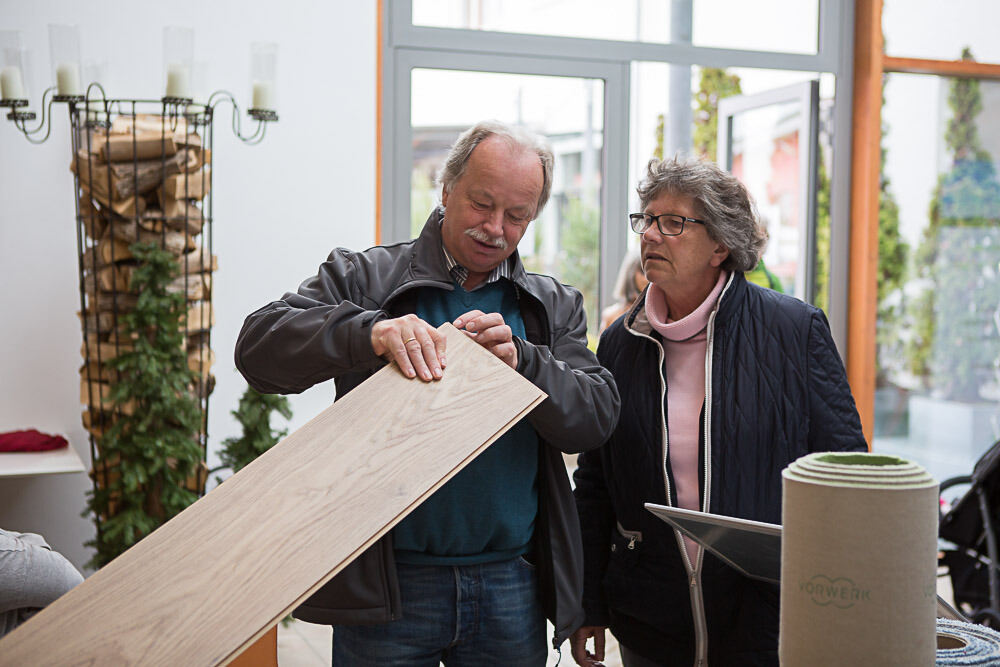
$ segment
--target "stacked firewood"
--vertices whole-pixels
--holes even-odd
[[[118,116],[109,128],[81,129],[78,148],[70,167],[77,177],[79,201],[78,215],[82,253],[80,258],[83,304],[80,314],[83,328],[81,379],[81,402],[88,406],[83,415],[84,426],[98,441],[119,414],[130,414],[129,404],[112,406],[110,396],[116,376],[108,361],[131,348],[121,317],[135,307],[139,296],[131,287],[131,278],[138,265],[128,247],[135,242],[153,242],[176,257],[178,276],[172,283],[172,291],[186,295],[186,315],[183,320],[185,349],[189,366],[198,379],[190,389],[201,400],[203,433],[205,400],[216,384],[210,369],[215,359],[209,344],[209,332],[215,321],[211,303],[212,274],[217,268],[217,258],[210,253],[205,232],[208,219],[207,203],[211,185],[211,156],[194,124],[187,125],[184,118],[150,115]],[[204,491],[205,471],[191,482],[192,490]]]

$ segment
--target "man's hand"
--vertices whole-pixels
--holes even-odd
[[[425,381],[441,379],[446,362],[445,353],[446,340],[436,329],[412,313],[398,318],[379,321],[372,327],[371,342],[375,354],[395,361],[403,373],[410,378],[418,376]]]
[[[605,626],[583,626],[575,631],[570,638],[571,652],[573,658],[577,664],[583,667],[589,667],[601,664],[604,659],[605,647]],[[594,638],[594,653],[590,653],[585,647],[590,636]]]
[[[605,647],[605,626],[583,626],[575,631],[570,637],[571,651],[572,656],[576,663],[582,667],[591,667],[601,664],[604,659]],[[586,650],[586,644],[590,636],[594,638],[594,654]]]
[[[461,330],[512,368],[516,370],[518,361],[517,349],[513,341],[511,328],[506,324],[500,313],[484,313],[480,310],[473,310],[462,315],[453,322],[454,326]]]

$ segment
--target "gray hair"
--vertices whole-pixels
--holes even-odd
[[[473,150],[486,139],[496,136],[505,141],[512,147],[535,153],[538,157],[543,170],[543,183],[533,218],[538,217],[548,200],[551,191],[554,157],[551,147],[545,138],[522,127],[509,125],[495,120],[489,120],[478,123],[461,134],[450,150],[439,178],[439,183],[449,193],[465,171]]]
[[[648,164],[646,178],[640,182],[637,190],[643,210],[653,200],[665,193],[692,197],[698,210],[696,215],[705,221],[709,237],[729,249],[729,255],[722,265],[725,270],[746,272],[756,268],[769,236],[762,225],[755,205],[746,187],[734,176],[711,161],[675,157],[669,160],[652,159]]]

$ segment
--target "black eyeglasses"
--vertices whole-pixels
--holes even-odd
[[[705,225],[705,221],[674,214],[663,214],[655,216],[650,214],[640,213],[633,213],[629,215],[631,229],[638,234],[642,234],[646,231],[655,223],[660,234],[664,236],[677,236],[683,232],[685,223],[695,223]]]

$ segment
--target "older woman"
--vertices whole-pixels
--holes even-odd
[[[574,658],[583,666],[603,659],[604,629],[608,626],[619,641],[625,667],[653,665],[777,665],[778,587],[744,577],[646,511],[642,504],[650,502],[774,523],[781,522],[781,471],[787,464],[810,451],[867,450],[856,408],[823,311],[795,299],[748,283],[742,274],[756,267],[766,239],[747,191],[737,179],[709,162],[674,160],[649,162],[647,176],[638,189],[642,211],[630,215],[631,228],[641,236],[642,264],[650,285],[633,307],[602,334],[598,358],[614,374],[623,402],[617,431],[603,448],[582,455],[574,479],[585,547],[585,624],[571,638]],[[593,655],[584,648],[589,637],[596,639]]]

